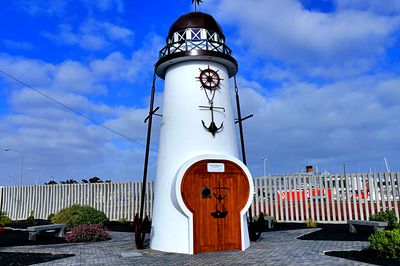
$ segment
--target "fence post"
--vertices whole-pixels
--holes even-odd
[[[273,180],[273,184],[274,208],[275,214],[274,216],[277,221],[281,221],[280,210],[281,209],[278,204],[278,186],[277,188],[278,177],[274,177]],[[281,198],[280,196],[279,198]]]
[[[367,192],[366,179],[368,180],[368,174],[366,175],[363,174],[362,177],[363,195],[362,193],[364,200],[365,218],[365,220],[368,220],[370,215],[369,214],[369,208],[368,197]]]
[[[397,197],[399,194],[398,174],[396,173],[391,173],[392,186],[393,192],[394,207],[396,216],[399,220],[399,215],[398,204]],[[396,178],[394,177],[395,175],[396,177]]]
[[[386,211],[386,207],[384,191],[383,179],[383,175],[382,173],[378,173],[379,181],[380,192],[382,207],[381,211]]]
[[[362,175],[358,175],[357,173],[356,178],[357,191],[356,189],[357,194],[356,199],[358,200],[358,204],[360,215],[360,220],[364,220],[364,214],[362,202],[362,192],[361,194],[362,188],[362,184],[360,179],[362,179]]]
[[[334,220],[340,222],[342,221],[342,208],[344,208],[344,206],[341,207],[340,203],[343,196],[342,191],[340,191],[339,186],[339,182],[338,175],[335,175],[334,178],[335,178],[334,187],[333,185],[336,195],[336,207],[337,213],[336,211],[337,219],[338,220]]]
[[[0,186],[0,213],[4,212],[3,211],[3,191],[4,187],[2,186]]]

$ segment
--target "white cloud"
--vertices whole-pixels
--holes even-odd
[[[397,133],[400,129],[400,107],[393,102],[399,97],[398,87],[400,83],[399,77],[375,76],[366,76],[352,81],[338,82],[322,86],[305,83],[292,83],[263,96],[257,86],[254,90],[250,83],[239,79],[241,90],[242,113],[254,113],[254,118],[245,122],[245,129],[251,168],[257,172],[261,172],[261,163],[259,159],[262,155],[269,158],[270,171],[275,173],[288,172],[296,172],[298,165],[303,172],[306,164],[318,164],[320,169],[335,172],[340,171],[342,163],[346,163],[350,171],[357,171],[360,164],[361,171],[368,171],[370,167],[379,171],[384,171],[382,160],[383,156],[388,156],[392,162],[398,162],[400,158],[400,146]],[[398,170],[398,164],[393,166]]]
[[[72,61],[66,61],[59,65],[54,73],[54,79],[52,85],[53,89],[60,90],[74,91],[87,92],[104,93],[106,89],[96,81],[96,77],[93,76],[89,68],[85,66],[80,63]]]
[[[337,8],[340,9],[349,9],[366,10],[374,12],[389,14],[393,14],[398,13],[400,12],[400,2],[397,0],[386,0],[383,2],[375,0],[336,0]]]
[[[246,54],[250,51],[254,54],[254,58],[261,57],[265,60],[278,60],[286,64],[300,65],[302,70],[307,72],[311,68],[311,75],[330,76],[333,68],[335,72],[346,69],[358,74],[368,70],[391,43],[391,35],[399,29],[400,16],[387,16],[366,11],[350,9],[341,9],[333,13],[322,13],[315,11],[310,11],[303,8],[299,1],[291,0],[283,0],[261,1],[252,0],[246,1],[232,0],[226,1],[212,1],[211,8],[217,9],[216,16],[220,22],[233,25],[238,29],[239,33],[236,40],[231,38],[228,43],[236,42],[237,46],[247,47]],[[322,70],[326,67],[330,68],[328,72]]]
[[[63,13],[67,7],[70,1],[68,0],[22,0],[19,4],[21,8],[29,14],[34,16],[43,14],[50,15],[59,15]]]
[[[114,52],[103,58],[95,58],[85,64],[77,61],[67,60],[58,64],[52,64],[39,60],[29,59],[21,57],[13,57],[6,54],[0,54],[0,69],[8,73],[34,87],[41,87],[55,92],[60,91],[67,92],[78,92],[84,94],[103,94],[107,93],[107,88],[103,82],[114,81],[122,81],[130,83],[141,82],[148,78],[152,70],[153,64],[156,60],[158,50],[162,43],[162,38],[156,35],[149,35],[144,42],[144,48],[136,50],[128,57],[119,52]]]
[[[57,15],[58,16],[65,14],[69,9],[76,9],[77,1],[67,0],[23,0],[18,3],[20,8],[29,14],[33,16],[37,16],[43,14],[51,16]],[[99,0],[95,1],[87,0],[81,0],[77,2],[81,2],[85,8],[90,12],[97,11],[103,12],[113,10],[117,11],[119,13],[124,13],[124,4],[122,0]]]
[[[15,111],[20,112],[34,112],[38,114],[49,116],[54,113],[56,116],[60,115],[66,111],[70,112],[63,108],[56,103],[28,88],[25,88],[17,91],[14,91],[9,100]],[[74,109],[78,109],[82,112],[96,113],[104,115],[114,115],[115,109],[102,103],[93,103],[86,97],[73,92],[59,91],[46,90],[43,88],[36,88],[45,93],[53,99],[60,102],[65,105]]]
[[[78,179],[89,178],[95,175],[116,181],[141,180],[144,151],[143,147],[92,123],[61,107],[30,89],[11,80],[1,83],[1,91],[7,91],[7,110],[0,114],[0,146],[18,149],[24,154],[26,168],[37,169],[24,172],[24,184],[32,184],[39,175],[45,177],[42,182],[47,181],[50,177],[66,179],[70,177]],[[4,54],[0,54],[0,68],[53,98],[108,127],[145,144],[146,126],[143,122],[147,112],[148,100],[133,101],[130,108],[117,103],[107,104],[100,100],[106,97],[98,93],[110,93],[115,97],[126,85],[142,88],[137,85],[145,80],[151,82],[150,74],[157,52],[157,47],[161,42],[161,38],[152,34],[146,39],[144,48],[136,50],[128,57],[119,52],[112,53],[104,58],[95,58],[85,63],[71,60],[67,60],[56,64]],[[16,176],[15,170],[20,162],[9,153],[0,152],[0,166],[4,176]],[[149,178],[153,178],[155,153],[151,152]],[[156,127],[153,132],[153,145],[157,144],[158,131]],[[14,179],[1,180],[0,184],[16,184]],[[139,107],[133,107],[136,103]]]
[[[306,164],[318,164],[320,170],[335,172],[341,171],[342,164],[346,163],[349,171],[357,172],[360,165],[361,171],[375,170],[384,171],[383,157],[387,155],[397,168],[400,155],[396,132],[400,131],[400,108],[397,103],[399,96],[399,77],[386,68],[388,48],[393,48],[399,29],[398,1],[388,1],[387,5],[376,1],[338,1],[337,8],[329,12],[310,11],[304,8],[299,1],[292,0],[250,1],[229,0],[221,1],[209,0],[208,9],[224,27],[235,34],[227,37],[227,44],[232,46],[242,70],[239,74],[248,76],[239,80],[243,114],[254,113],[254,118],[245,122],[246,139],[250,166],[254,173],[262,173],[262,165],[261,156],[267,157],[270,171],[275,173],[303,171]]]
[[[125,28],[112,24],[108,22],[104,22],[103,26],[106,32],[106,35],[112,40],[121,40],[126,42],[130,42],[132,41],[133,33],[129,29]]]
[[[106,76],[112,79],[135,80],[142,77],[144,73],[143,66],[148,70],[152,67],[157,57],[158,51],[162,45],[163,41],[161,37],[157,35],[149,35],[145,40],[143,44],[144,48],[137,50],[133,52],[130,58],[126,58],[124,55],[119,52],[114,52],[110,54],[104,59],[93,60],[90,65],[96,75]]]
[[[14,92],[10,103],[13,113],[0,116],[0,128],[1,132],[0,141],[2,147],[10,147],[20,150],[24,155],[26,168],[40,169],[38,171],[24,172],[24,184],[34,184],[34,179],[41,175],[43,182],[49,180],[51,176],[60,181],[70,177],[80,179],[94,176],[98,176],[116,181],[128,180],[140,180],[141,176],[136,175],[141,172],[143,156],[143,147],[131,142],[100,127],[69,111],[58,106],[28,89]],[[52,95],[71,107],[90,117],[94,117],[105,125],[111,127],[122,134],[136,139],[142,143],[145,143],[145,125],[143,121],[147,108],[142,109],[119,107],[113,107],[103,104],[95,104],[85,97],[70,93],[60,93],[60,96]],[[0,152],[0,166],[3,172],[3,176],[16,176],[19,160],[6,153]],[[7,183],[12,184],[12,180],[2,180],[1,184]],[[153,153],[151,159],[155,160]],[[154,169],[150,169],[152,174]]]
[[[42,35],[56,43],[67,45],[75,45],[81,47],[82,49],[95,51],[113,47],[113,44],[117,41],[129,45],[133,42],[134,35],[132,31],[126,28],[107,22],[98,21],[92,18],[89,18],[81,24],[77,30],[74,30],[70,25],[64,24],[59,25],[59,29],[57,33],[43,32]]]
[[[263,71],[258,72],[259,75],[257,77],[261,79],[263,79],[266,77],[271,80],[281,81],[285,81],[289,80],[290,81],[294,81],[299,79],[299,73],[296,74],[290,67],[280,67],[272,64],[268,64],[264,67]]]
[[[106,11],[111,9],[115,9],[117,11],[121,13],[124,11],[124,4],[122,0],[99,0],[95,1],[89,0],[82,0],[82,1],[87,7],[92,8],[94,7],[95,8],[101,11]]]
[[[31,50],[33,49],[33,45],[29,42],[22,41],[18,41],[6,39],[5,39],[2,41],[4,45],[8,47],[13,49],[24,50]]]
[[[0,69],[7,72],[7,73],[11,74],[17,78],[22,80],[33,86],[39,86],[48,85],[50,81],[50,75],[55,69],[54,65],[45,62],[40,60],[27,59],[20,57],[13,57],[6,54],[0,54]]]
[[[377,95],[379,100],[388,108],[400,108],[398,104],[398,99],[400,99],[400,89],[399,91],[400,83],[400,78],[391,78],[393,79],[388,79],[384,81],[379,84],[379,92]]]
[[[41,87],[50,88],[56,91],[67,91],[65,90],[76,91],[86,93],[90,92],[105,93],[105,88],[98,83],[102,78],[92,75],[90,68],[87,67],[76,61],[66,61],[58,65],[47,63],[42,61],[8,56],[3,53],[0,57],[0,69],[31,86],[36,87]]]

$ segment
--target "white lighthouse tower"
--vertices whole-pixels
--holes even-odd
[[[247,225],[246,212],[250,206],[253,193],[252,177],[248,169],[238,158],[238,149],[232,104],[232,91],[229,80],[237,73],[238,67],[236,60],[231,56],[231,51],[225,43],[225,37],[219,25],[212,16],[201,12],[191,12],[178,18],[170,28],[165,47],[160,52],[160,57],[156,65],[156,74],[165,80],[164,98],[155,187],[150,248],[155,250],[191,254],[202,252],[224,250],[243,250],[250,246]]]

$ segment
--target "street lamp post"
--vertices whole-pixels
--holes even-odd
[[[21,159],[20,177],[19,180],[19,188],[22,184],[22,179],[23,171],[24,161],[23,154],[19,151],[15,149],[5,149],[6,152],[11,151],[17,152],[20,155]],[[21,193],[19,193],[19,197],[17,203],[17,208],[16,219],[20,218],[19,217],[20,212],[21,208]]]
[[[6,152],[11,151],[17,152],[20,155],[21,159],[20,177],[19,182],[19,186],[23,185],[22,184],[22,179],[23,171],[24,161],[23,154],[19,151],[15,149],[5,149]]]
[[[266,166],[268,159],[263,157],[261,157],[261,160],[263,160],[263,165],[264,177],[266,177]]]

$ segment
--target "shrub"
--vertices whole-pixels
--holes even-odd
[[[369,237],[370,246],[372,250],[376,252],[378,256],[396,259],[400,259],[400,229],[395,229],[393,230],[388,230],[378,231]]]
[[[48,215],[47,220],[50,221],[51,221],[55,214],[53,213],[52,213]]]
[[[71,229],[71,231],[67,232],[66,235],[65,239],[69,242],[91,242],[102,241],[107,240],[109,235],[108,231],[99,224],[85,224],[83,225],[78,225],[78,226]]]
[[[129,223],[128,219],[126,218],[122,218],[118,220],[118,223],[124,225]]]
[[[3,226],[12,222],[12,221],[7,215],[5,212],[0,212],[0,226]]]
[[[31,215],[27,217],[26,221],[28,225],[32,225],[32,226],[36,224],[36,222],[34,216],[34,211],[32,210],[30,214]]]
[[[90,224],[99,224],[104,227],[108,223],[108,219],[104,213],[93,208],[88,206],[72,205],[72,206],[65,208],[61,210],[52,217],[51,220],[54,224],[55,223],[67,224],[67,230],[79,226],[77,225]]]
[[[395,213],[393,210],[389,210],[387,211],[383,211],[378,213],[374,215],[371,215],[369,219],[371,221],[376,221],[387,222],[388,224],[388,229],[392,229],[397,228],[399,224]]]
[[[317,222],[313,221],[315,220],[309,219],[311,220],[308,220],[305,224],[307,228],[316,228],[317,226]]]

